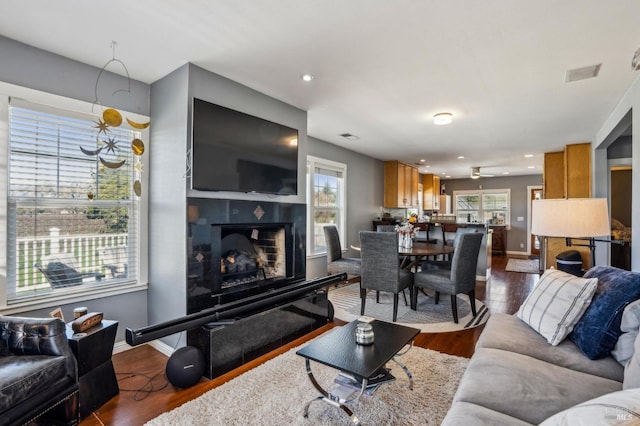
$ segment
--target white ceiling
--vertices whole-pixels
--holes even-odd
[[[193,0],[113,0],[106,2],[79,0],[3,1],[0,23],[1,35],[98,67],[112,58],[111,41],[116,40],[116,58],[124,62],[132,78],[151,84],[188,61],[307,111],[309,135],[383,160],[397,159],[413,164],[424,158],[431,172],[453,177],[468,177],[470,166],[481,166],[482,174],[540,174],[544,152],[561,150],[565,144],[590,141],[640,71],[632,72],[630,62],[640,43],[640,0],[548,0],[526,1],[502,0]],[[598,77],[564,84],[565,70],[603,63]],[[444,111],[454,113],[453,125],[433,126],[432,115]],[[361,139],[351,142],[338,135],[353,133]],[[306,84],[299,77],[308,72],[316,77]]]

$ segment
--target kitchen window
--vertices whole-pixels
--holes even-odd
[[[453,195],[454,205],[454,212],[457,223],[476,223],[502,225],[510,225],[510,189],[497,189],[495,190],[486,190],[454,191]]]

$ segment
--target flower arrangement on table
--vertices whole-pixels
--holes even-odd
[[[395,229],[398,234],[404,236],[410,236],[408,237],[413,238],[415,237],[417,232],[414,226],[410,223],[402,223],[404,224],[396,225]]]

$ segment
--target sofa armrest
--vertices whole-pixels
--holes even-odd
[[[7,350],[16,356],[25,355],[39,355],[62,356],[66,357],[66,367],[68,375],[77,381],[77,363],[69,345],[66,334],[66,325],[60,318],[34,318],[7,316],[0,315],[0,336]]]

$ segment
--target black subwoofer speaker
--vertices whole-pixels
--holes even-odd
[[[197,383],[203,375],[205,368],[204,356],[201,350],[192,346],[186,346],[177,350],[170,356],[166,366],[166,376],[170,383],[179,388],[187,388]]]

